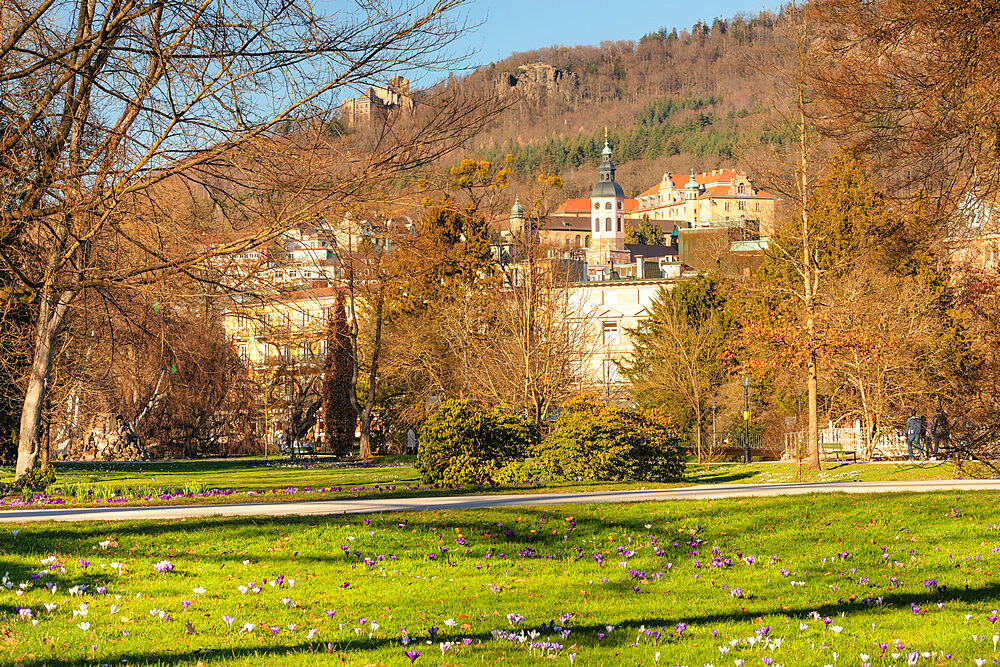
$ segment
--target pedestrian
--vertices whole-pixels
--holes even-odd
[[[932,425],[933,447],[932,454],[932,458],[936,459],[949,445],[949,422],[948,415],[942,407],[935,416]]]
[[[406,435],[406,450],[407,454],[415,455],[417,450],[417,439],[415,430],[412,427],[407,430]]]
[[[914,449],[917,450],[918,455],[921,453],[920,440],[923,433],[923,425],[921,419],[916,415],[916,411],[912,409],[911,414],[906,423],[905,429],[905,433],[908,455],[908,460],[914,460]]]
[[[932,441],[931,434],[931,422],[923,415],[920,416],[922,431],[921,445],[923,452],[923,457],[925,460],[929,458]]]

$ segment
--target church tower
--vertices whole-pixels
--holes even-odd
[[[624,191],[615,180],[615,167],[611,159],[612,151],[606,139],[602,154],[603,159],[598,171],[599,179],[593,188],[591,196],[591,210],[592,248],[606,255],[607,251],[622,250],[624,246]]]

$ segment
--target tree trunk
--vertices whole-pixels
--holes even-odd
[[[372,459],[371,438],[371,422],[375,401],[375,393],[381,344],[381,339],[383,319],[384,293],[380,287],[376,298],[375,329],[369,374],[368,395],[364,408],[361,414],[361,429],[359,449],[359,456],[364,459]]]
[[[807,178],[807,130],[805,112],[805,94],[801,78],[798,87],[798,125],[800,150],[799,155],[798,176],[799,200],[803,240],[803,259],[802,276],[804,284],[804,298],[808,352],[807,382],[808,400],[808,467],[813,470],[820,470],[820,461],[818,437],[818,418],[817,405],[818,367],[816,345],[816,295],[819,285],[819,269],[814,260],[810,243],[809,208],[809,192]]]
[[[703,462],[702,444],[701,421],[701,414],[699,405],[695,407],[696,426],[695,424],[696,442],[697,460],[699,464]]]
[[[818,436],[817,377],[817,367],[816,354],[813,350],[809,357],[807,386],[808,390],[808,453],[807,460],[810,470],[820,470],[820,462]]]
[[[66,291],[55,297],[51,292],[43,298],[39,312],[33,358],[21,413],[17,460],[15,474],[15,479],[19,479],[36,466],[41,446],[41,433],[42,417],[48,381],[51,369],[53,347],[69,304],[73,296],[72,292]]]

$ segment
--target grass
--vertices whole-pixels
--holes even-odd
[[[957,471],[951,463],[899,463],[883,464],[826,462],[822,471],[814,472],[790,463],[716,464],[709,466],[689,465],[685,482],[666,484],[651,483],[567,481],[514,485],[448,487],[437,485],[421,485],[411,457],[385,457],[364,468],[336,462],[291,462],[286,459],[251,459],[151,462],[56,462],[57,483],[49,489],[48,496],[75,506],[131,506],[212,504],[356,498],[401,498],[427,496],[509,493],[602,491],[673,487],[697,484],[759,483],[949,479],[959,474],[970,476],[970,470]],[[0,509],[23,507],[21,498],[10,497]],[[0,482],[12,480],[13,470],[0,470]],[[35,499],[35,504],[44,504],[45,498]]]
[[[905,665],[910,651],[919,665],[967,665],[1000,657],[994,641],[1000,560],[994,493],[889,494],[861,498],[836,495],[758,499],[440,512],[324,518],[238,519],[229,518],[129,523],[29,524],[0,531],[0,551],[11,589],[0,593],[0,649],[6,664],[41,665],[114,664],[215,665],[410,664],[403,651],[421,651],[417,664],[531,663],[553,655],[555,664],[602,664],[733,665],[737,659],[748,665],[859,665],[865,653],[871,665]],[[153,565],[165,559],[175,568],[158,575]],[[80,584],[88,587],[79,597],[68,592]],[[18,608],[30,608],[32,618],[20,618]],[[440,644],[453,643],[443,657]],[[404,647],[401,628],[411,640]]]

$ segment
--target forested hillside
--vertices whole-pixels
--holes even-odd
[[[753,17],[740,16],[697,24],[690,30],[649,32],[636,41],[605,42],[598,46],[553,47],[524,52],[477,70],[457,83],[476,91],[491,90],[519,101],[466,148],[470,156],[498,160],[508,153],[515,154],[518,173],[525,177],[542,170],[558,172],[565,178],[567,195],[583,193],[592,181],[607,127],[619,167],[618,178],[630,196],[654,184],[665,171],[705,170],[736,164],[746,149],[779,139],[765,127],[763,97],[767,85],[759,71],[775,41],[780,15],[762,13]]]

